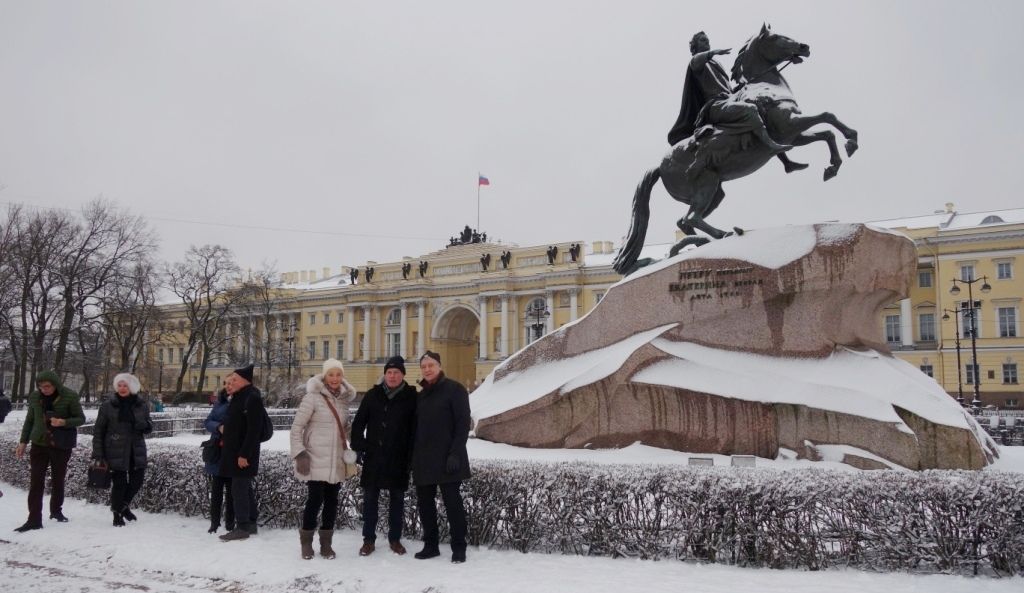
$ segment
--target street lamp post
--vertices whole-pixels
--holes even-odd
[[[957,400],[960,405],[964,407],[963,388],[961,354],[960,345],[959,316],[962,311],[958,308],[953,310],[943,309],[944,313],[942,319],[947,322],[950,318],[949,313],[953,313],[956,317],[955,326],[955,346],[957,358],[958,382],[958,396]]]
[[[291,385],[292,369],[294,362],[294,346],[296,325],[293,319],[289,327],[289,333],[285,340],[288,344],[288,351],[287,355],[288,359],[287,376],[287,384],[290,394]]]
[[[161,359],[158,362],[159,373],[158,378],[158,393],[162,394],[162,381],[164,373],[164,363]]]
[[[550,316],[550,314],[545,305],[536,303],[527,308],[526,314],[527,318],[533,318],[534,322],[531,326],[534,332],[534,340],[538,340],[542,337],[546,318]]]
[[[979,290],[983,293],[991,292],[991,287],[987,282],[987,277],[967,279],[952,279],[953,285],[949,294],[956,296],[961,292],[958,284],[965,284],[968,288],[968,305],[967,309],[960,308],[970,320],[970,333],[972,349],[972,375],[974,387],[974,398],[971,403],[972,408],[979,408],[981,404],[980,395],[980,370],[977,361],[977,351],[976,347],[977,325],[976,317],[977,313],[973,296],[973,284],[979,281],[983,282]]]

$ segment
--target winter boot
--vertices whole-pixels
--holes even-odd
[[[50,513],[50,519],[63,523],[69,522],[69,519],[65,516],[63,514],[61,510]]]
[[[371,540],[364,540],[363,544],[359,550],[359,556],[367,556],[371,554],[375,551],[375,542]]]
[[[390,541],[389,545],[392,552],[398,555],[406,555],[406,550],[400,541]]]
[[[122,509],[121,513],[124,519],[128,521],[133,521],[137,520],[137,516],[132,512],[127,504]]]
[[[118,511],[113,511],[113,526],[117,527],[121,527],[125,526],[124,518],[122,513]]]
[[[16,532],[23,533],[31,530],[42,529],[43,526],[41,522],[29,520],[19,527],[14,530]]]
[[[440,552],[437,545],[425,544],[422,550],[414,554],[415,559],[428,559],[440,556]]]
[[[333,529],[321,529],[319,532],[320,554],[323,558],[329,559],[333,559],[337,556],[332,548],[332,543],[334,531]]]
[[[247,539],[250,537],[250,532],[246,529],[244,524],[239,524],[237,528],[223,535],[219,536],[219,539],[226,542]]]
[[[463,548],[459,548],[457,549],[453,549],[451,558],[451,562],[455,564],[460,564],[466,562],[466,550]]]
[[[301,555],[303,559],[312,559],[314,556],[313,542],[314,530],[310,530],[300,529],[299,533],[300,537]]]
[[[212,520],[208,532],[212,534],[217,532],[220,526],[219,522],[215,520]],[[229,527],[228,531],[232,530]]]

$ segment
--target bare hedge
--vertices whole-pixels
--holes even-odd
[[[469,517],[469,543],[528,552],[687,560],[761,567],[817,569],[848,567],[875,570],[1000,575],[1024,575],[1024,474],[1000,472],[935,471],[917,472],[874,471],[866,472],[741,470],[660,466],[622,466],[476,461],[473,479],[462,485]],[[138,506],[148,511],[207,517],[208,484],[196,448],[150,443],[150,465]],[[261,525],[290,528],[298,526],[306,487],[292,477],[290,462],[283,451],[262,454],[258,493]],[[107,494],[85,488],[88,437],[83,437],[69,470],[68,496],[105,504]],[[355,479],[342,486],[338,527],[360,528],[361,492]],[[27,465],[0,454],[0,479],[27,489]],[[413,490],[409,490],[405,512],[406,535],[419,536]],[[14,447],[13,435],[0,435],[0,446],[9,451]]]

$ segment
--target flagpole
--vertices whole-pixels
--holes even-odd
[[[479,233],[480,229],[480,174],[478,171],[477,201],[477,226],[476,228]]]

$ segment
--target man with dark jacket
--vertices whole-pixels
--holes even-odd
[[[12,403],[10,399],[6,396],[2,390],[0,390],[0,423],[4,423],[5,419],[12,409]]]
[[[47,467],[51,468],[50,518],[62,523],[69,520],[62,514],[67,466],[73,449],[77,441],[77,427],[84,423],[85,418],[77,393],[64,386],[55,371],[43,371],[36,379],[37,390],[29,394],[27,412],[15,455],[19,460],[23,458],[28,445],[31,441],[30,458],[30,486],[28,496],[29,517],[27,521],[14,531],[23,532],[42,528],[42,503]]]
[[[419,560],[439,556],[439,537],[435,499],[439,487],[449,522],[453,563],[461,563],[466,561],[466,514],[460,491],[461,482],[471,477],[466,445],[471,422],[468,394],[464,386],[444,376],[440,354],[428,351],[420,359],[423,389],[418,396],[416,415],[416,430],[412,462],[413,477],[416,488],[419,514],[424,531],[424,548],[414,556]]]
[[[254,364],[234,371],[228,376],[225,387],[229,398],[226,420],[222,426],[223,440],[222,456],[219,474],[231,479],[231,490],[237,527],[219,538],[223,541],[242,540],[257,532],[256,522],[257,512],[253,483],[258,471],[261,437],[265,410],[260,391],[252,385]]]
[[[352,424],[351,437],[351,448],[359,453],[363,460],[363,466],[360,483],[364,490],[363,521],[363,544],[359,551],[360,556],[370,555],[375,549],[379,499],[381,489],[387,489],[390,498],[388,538],[391,551],[401,556],[407,552],[401,542],[404,511],[404,497],[407,486],[413,435],[415,427],[416,389],[405,382],[405,361],[400,355],[386,361],[383,381],[366,392]]]

